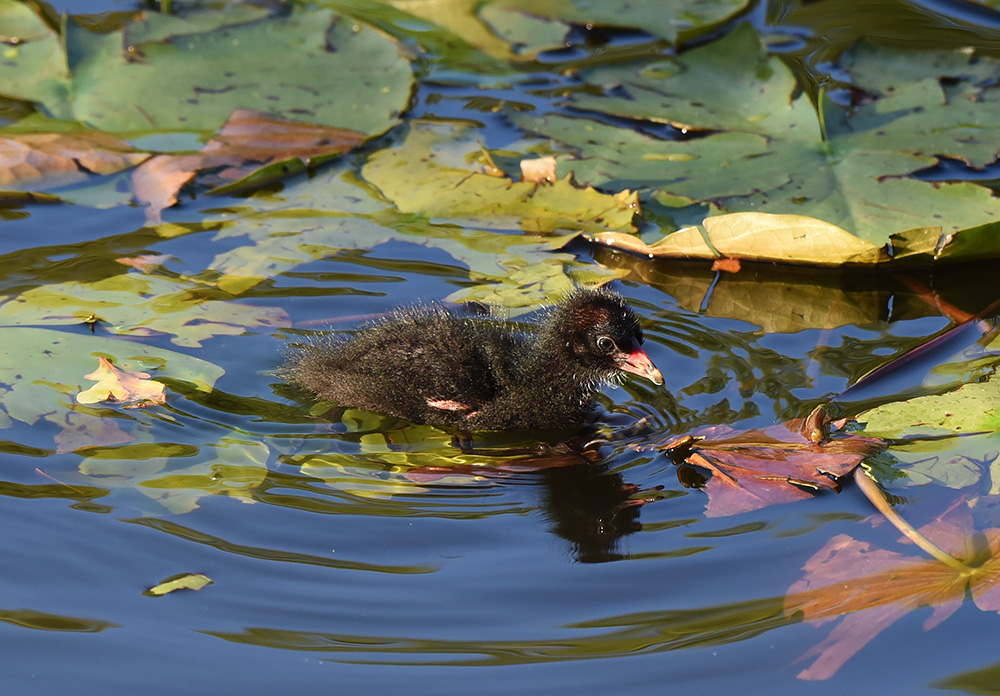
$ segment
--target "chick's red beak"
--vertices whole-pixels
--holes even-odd
[[[633,341],[632,349],[630,353],[622,352],[618,354],[618,360],[619,366],[622,370],[636,374],[649,380],[656,385],[662,385],[664,382],[662,375],[652,362],[648,356],[641,348],[638,341]]]

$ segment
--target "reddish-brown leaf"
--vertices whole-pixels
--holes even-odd
[[[316,158],[345,153],[361,144],[366,136],[358,132],[340,128],[284,120],[251,110],[241,109],[233,112],[217,136],[208,142],[200,153],[195,155],[162,155],[152,158],[133,172],[133,186],[136,199],[148,205],[147,216],[151,221],[159,221],[162,210],[176,203],[179,190],[191,181],[199,171],[216,170],[215,176],[229,182],[245,178],[262,166],[295,158],[307,163]]]
[[[132,173],[133,194],[138,201],[147,205],[147,217],[152,222],[157,223],[161,221],[160,213],[177,202],[177,195],[182,188],[193,179],[198,169],[202,166],[204,159],[202,155],[158,155],[151,158],[135,169]]]
[[[741,261],[737,258],[726,257],[717,259],[713,262],[712,269],[713,272],[720,271],[732,273],[738,273],[741,269]]]
[[[866,457],[884,448],[884,444],[877,439],[851,436],[815,444],[801,432],[801,421],[792,421],[767,428],[741,431],[724,426],[708,428],[695,433],[693,438],[669,443],[663,447],[674,458],[709,471],[712,475],[705,486],[709,499],[706,509],[707,516],[726,516],[811,497],[810,490],[840,488],[837,479],[848,474]]]
[[[202,154],[231,157],[257,163],[270,162],[296,157],[305,162],[316,157],[346,153],[361,144],[366,136],[362,133],[346,129],[280,119],[257,111],[243,109],[234,111],[218,135],[206,144]]]

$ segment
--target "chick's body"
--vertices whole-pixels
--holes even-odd
[[[281,372],[286,379],[326,400],[457,431],[542,429],[568,427],[584,421],[593,396],[601,384],[629,370],[662,384],[660,374],[641,350],[642,334],[635,316],[618,294],[599,290],[578,290],[552,310],[534,333],[518,332],[504,322],[492,319],[462,317],[440,307],[403,309],[363,328],[354,337],[325,339],[308,344],[292,355]]]

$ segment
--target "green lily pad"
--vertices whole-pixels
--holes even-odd
[[[202,391],[210,391],[214,383],[224,372],[222,368],[198,358],[125,340],[38,328],[0,327],[0,410],[13,419],[30,425],[49,414],[65,413],[73,406],[73,395],[92,385],[84,376],[97,367],[99,355],[107,357],[120,367],[148,372],[158,378],[168,377],[185,383]],[[80,423],[70,423],[66,427],[78,428]]]
[[[750,3],[746,0],[614,0],[599,2],[588,0],[495,0],[496,3],[508,7],[516,7],[540,16],[577,24],[606,26],[639,29],[665,38],[674,43],[679,37],[693,36],[706,31],[742,12]]]
[[[605,96],[578,92],[570,99],[573,107],[657,123],[669,123],[700,137],[667,140],[593,119],[552,114],[539,116],[511,110],[510,119],[523,128],[556,139],[576,154],[559,158],[559,175],[572,171],[580,181],[603,188],[637,187],[668,206],[708,203],[721,213],[775,213],[816,218],[885,250],[869,257],[869,262],[891,259],[913,263],[1000,255],[997,239],[1000,202],[987,188],[971,183],[932,183],[910,177],[914,172],[936,164],[940,155],[960,157],[978,166],[995,158],[1000,140],[1000,114],[994,93],[975,79],[987,71],[1000,76],[1000,62],[979,56],[975,69],[953,78],[956,84],[940,85],[935,60],[926,60],[926,80],[903,84],[913,71],[910,55],[867,47],[844,59],[853,70],[874,63],[885,84],[898,84],[887,76],[898,63],[899,85],[849,112],[821,97],[822,120],[806,96],[796,96],[796,81],[781,60],[769,56],[753,29],[747,24],[721,40],[659,62],[609,66],[581,72],[583,80],[605,89]],[[965,232],[975,236],[974,244],[961,241]]]
[[[482,2],[478,0],[438,0],[432,3],[421,0],[389,0],[388,4],[412,16],[417,17],[446,31],[452,36],[452,41],[457,40],[470,45],[492,57],[502,59],[532,59],[541,51],[560,48],[569,29],[566,24],[526,12],[505,2]]]
[[[472,127],[461,123],[416,121],[411,123],[404,142],[372,154],[361,175],[380,190],[401,212],[460,221],[467,225],[495,229],[522,229],[526,232],[548,233],[560,230],[634,230],[632,220],[638,209],[636,195],[625,192],[618,196],[603,194],[591,188],[580,188],[567,178],[550,185],[516,181],[483,173],[482,166],[469,163],[470,158],[476,158],[481,147],[470,137],[476,132]]]
[[[82,121],[100,130],[121,132],[157,130],[216,131],[235,109],[266,104],[269,112],[285,118],[347,128],[373,136],[393,127],[408,104],[413,84],[411,68],[392,39],[364,25],[342,19],[329,10],[299,8],[287,15],[266,16],[258,9],[238,6],[179,17],[142,12],[120,30],[99,34],[67,20],[59,37],[40,19],[26,16],[21,2],[0,0],[0,16],[13,15],[28,38],[0,62],[0,88],[6,96],[38,102],[55,118]]]
[[[992,433],[1000,430],[1000,414],[996,408],[1000,400],[1000,379],[994,378],[984,382],[966,384],[955,390],[944,394],[923,396],[901,402],[888,403],[858,416],[855,420],[866,425],[865,433],[885,438],[898,438],[904,436],[958,434],[986,432]]]
[[[672,41],[705,32],[744,10],[749,3],[745,0],[612,0],[597,2],[582,0],[452,0],[433,2],[422,0],[388,0],[394,7],[450,30],[457,36],[492,55],[506,57],[533,57],[541,50],[560,47],[568,24],[608,26],[642,30]]]

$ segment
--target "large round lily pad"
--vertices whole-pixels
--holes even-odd
[[[380,134],[395,124],[409,102],[413,81],[411,67],[393,40],[370,27],[338,16],[330,10],[297,9],[287,16],[272,16],[256,8],[239,7],[178,17],[142,12],[119,30],[99,34],[68,20],[60,38],[41,18],[25,12],[24,6],[12,0],[0,0],[0,21],[12,17],[22,38],[0,60],[0,90],[5,96],[38,102],[53,118],[82,121],[98,129],[112,131],[175,130],[216,131],[235,109],[256,109],[289,119],[352,129],[369,135]]]

